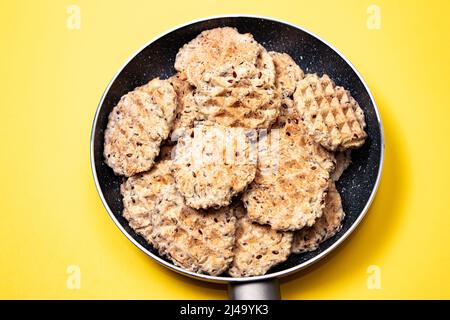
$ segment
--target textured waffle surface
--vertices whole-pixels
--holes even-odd
[[[334,156],[313,142],[306,134],[302,124],[293,121],[288,123],[281,130],[272,130],[266,139],[260,139],[260,150],[267,150],[266,156],[263,151],[258,154],[258,168],[255,179],[243,195],[243,201],[248,211],[249,219],[258,223],[270,225],[273,229],[285,231],[297,230],[307,226],[311,226],[322,213],[330,173],[334,168]]]
[[[199,125],[179,138],[175,154],[174,174],[178,189],[185,198],[188,205],[196,209],[225,206],[231,203],[232,197],[239,193],[254,179],[256,171],[256,158],[251,155],[255,149],[251,139],[242,128],[227,128],[216,125]]]
[[[115,173],[120,175],[129,176],[149,170],[153,166],[155,158],[159,153],[159,149],[162,141],[168,137],[174,118],[176,106],[176,95],[172,86],[167,82],[156,79],[151,81],[150,83],[131,92],[123,96],[117,105],[113,109],[109,116],[109,120],[105,131],[104,156],[107,164],[113,169]]]
[[[274,85],[275,77],[275,67],[271,56],[261,45],[256,42],[250,34],[239,34],[236,29],[227,27],[207,30],[181,48],[176,58],[175,66],[177,70],[185,73],[189,82],[195,87],[193,96],[200,114],[208,120],[227,126],[240,126],[248,128],[267,128],[274,122],[278,115],[280,102]]]
[[[365,125],[363,112],[359,105],[349,92],[342,87],[338,86],[326,75],[319,77],[315,74],[308,74],[300,81],[294,94],[294,102],[297,110],[310,135],[319,143],[326,148],[333,151],[359,147],[364,143],[366,136],[364,129]]]

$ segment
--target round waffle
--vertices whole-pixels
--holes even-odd
[[[290,120],[282,129],[271,131],[266,141],[260,139],[260,144],[270,146],[266,149],[260,146],[260,150],[269,150],[269,155],[259,152],[258,168],[255,179],[243,195],[243,202],[248,211],[249,219],[258,223],[270,225],[274,230],[291,231],[300,229],[306,226],[311,226],[317,218],[321,216],[331,171],[334,167],[334,160],[332,155],[317,145],[305,134],[305,130],[301,124]]]
[[[177,184],[177,188],[184,197],[188,205],[196,209],[203,208],[227,206],[231,201],[233,196],[242,191],[254,178],[256,170],[256,158],[252,156],[254,147],[251,139],[244,130],[237,128],[226,128],[216,125],[199,125],[179,138],[175,154],[174,176]]]

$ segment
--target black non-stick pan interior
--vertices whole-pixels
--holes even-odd
[[[106,127],[109,113],[123,95],[155,77],[166,78],[176,73],[173,67],[176,54],[181,46],[192,39],[204,30],[225,26],[235,27],[242,33],[249,33],[268,50],[288,53],[306,73],[328,74],[337,84],[349,89],[364,111],[367,124],[368,139],[362,148],[352,152],[352,163],[337,183],[337,188],[341,195],[346,216],[343,227],[337,235],[320,245],[319,250],[299,255],[291,255],[287,261],[271,269],[269,273],[291,268],[317,256],[340,238],[355,222],[362,212],[376,185],[382,152],[382,137],[375,107],[363,83],[349,64],[337,53],[326,44],[312,35],[288,24],[261,18],[249,17],[226,17],[197,22],[182,27],[161,37],[143,49],[124,67],[113,81],[101,104],[92,137],[94,145],[93,149],[94,169],[97,175],[99,186],[108,206],[125,230],[139,243],[153,253],[158,253],[129,227],[126,220],[121,216],[123,207],[120,192],[120,185],[123,178],[116,176],[104,162],[103,155],[104,131]]]

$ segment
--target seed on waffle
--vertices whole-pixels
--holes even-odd
[[[168,137],[173,122],[176,105],[176,98],[174,89],[168,82],[157,79],[151,81],[146,85],[124,95],[110,113],[104,139],[104,155],[106,163],[113,169],[116,174],[127,176],[131,176],[135,174],[149,170],[153,166],[155,157],[159,154],[159,148],[163,140]]]
[[[337,86],[326,74],[319,78],[316,74],[308,74],[300,81],[294,94],[294,102],[297,110],[310,135],[319,143],[326,148],[333,151],[360,147],[364,142],[366,137],[364,116],[362,110],[356,101],[344,87]]]
[[[146,229],[144,236],[161,254],[168,257],[177,265],[182,267],[186,270],[213,275],[219,275],[227,270],[233,258],[233,247],[235,239],[236,219],[233,207],[226,207],[216,210],[198,211],[186,206],[182,196],[176,189],[175,185],[171,185],[160,194],[157,200],[156,210],[152,216],[152,229]]]
[[[294,233],[294,238],[292,248],[292,253],[299,253],[316,250],[321,243],[335,235],[342,227],[342,222],[345,216],[344,212],[342,208],[341,198],[335,186],[334,182],[330,182],[329,190],[325,199],[325,207],[322,216],[310,227],[306,227]]]
[[[269,224],[274,230],[289,231],[297,230],[307,226],[311,226],[317,218],[321,216],[324,205],[326,192],[331,171],[334,167],[334,160],[333,155],[314,143],[306,134],[302,124],[294,121],[290,121],[281,129],[271,131],[266,141],[259,139],[258,169],[254,180],[243,194],[243,201],[248,213],[249,219],[261,224]],[[263,154],[266,149],[272,154]]]
[[[336,164],[335,169],[330,178],[334,181],[338,181],[342,175],[343,173],[348,167],[351,163],[351,150],[347,150],[345,151],[337,152],[335,155],[336,160]]]

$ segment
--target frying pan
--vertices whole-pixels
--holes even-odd
[[[364,81],[357,71],[343,55],[320,38],[298,26],[271,18],[242,15],[213,17],[195,21],[176,28],[150,41],[127,61],[110,82],[103,95],[94,118],[91,139],[91,166],[97,190],[105,208],[116,225],[133,244],[155,261],[170,269],[186,276],[205,281],[228,284],[229,297],[233,299],[280,299],[280,292],[278,278],[291,274],[313,264],[328,254],[347,238],[360,222],[367,211],[375,195],[380,179],[383,161],[384,145],[383,133],[380,116],[373,97]],[[337,183],[337,188],[342,198],[343,208],[346,214],[342,229],[333,237],[322,243],[317,250],[303,254],[291,255],[288,260],[270,269],[268,273],[261,276],[237,278],[199,274],[185,270],[161,256],[140,236],[133,231],[121,214],[123,207],[120,191],[121,177],[115,175],[112,170],[105,164],[103,156],[104,132],[107,125],[109,113],[118,102],[121,96],[155,77],[166,78],[174,74],[174,59],[179,48],[204,30],[224,26],[236,27],[241,33],[249,33],[268,50],[288,53],[306,73],[328,74],[337,84],[349,89],[364,111],[367,127],[368,138],[362,148],[352,151],[352,163]]]

